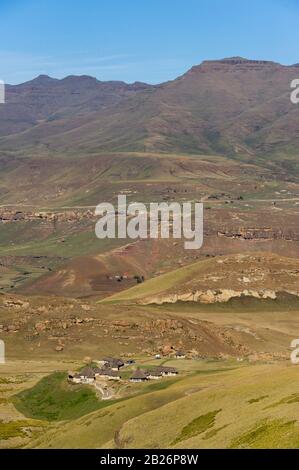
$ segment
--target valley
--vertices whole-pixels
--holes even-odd
[[[103,82],[89,76],[70,76],[60,80],[43,75],[27,83],[7,87],[7,104],[0,111],[0,338],[5,344],[6,363],[0,365],[0,448],[106,448],[111,449],[160,448],[299,448],[298,409],[298,367],[290,362],[291,341],[299,336],[299,240],[298,113],[289,100],[289,84],[298,72],[298,65],[285,66],[272,62],[236,58],[204,62],[173,81],[156,85]],[[118,195],[126,195],[128,203],[143,202],[148,209],[150,202],[204,203],[204,242],[201,250],[185,250],[182,239],[96,239],[94,209],[101,201],[116,204]],[[70,382],[68,377],[108,356],[121,358],[127,363],[120,382],[104,377],[95,385]],[[178,375],[133,383],[130,378],[140,366],[145,371],[164,367],[177,368]],[[184,351],[184,358],[176,358],[175,351]]]

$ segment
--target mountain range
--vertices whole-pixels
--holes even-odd
[[[291,161],[296,156],[299,142],[299,118],[298,107],[290,102],[291,81],[299,77],[299,65],[286,66],[267,61],[249,60],[237,57],[227,59],[206,61],[192,68],[179,78],[159,85],[151,85],[140,83],[129,84],[114,81],[102,82],[89,76],[70,76],[60,80],[43,75],[23,84],[6,86],[6,104],[0,107],[0,154],[23,153],[66,153],[95,154],[103,152],[147,152],[221,155],[251,159],[255,157],[267,158],[271,155],[289,155]]]

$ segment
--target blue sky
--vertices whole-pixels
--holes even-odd
[[[127,82],[141,81],[157,83],[176,78],[192,66],[206,59],[234,56],[272,60],[286,64],[299,63],[299,0],[19,0],[0,0],[0,78],[7,83],[21,83],[40,74],[46,74],[59,78],[73,74],[94,76],[102,80],[123,80]]]

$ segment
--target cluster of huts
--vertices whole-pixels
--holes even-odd
[[[92,384],[97,378],[101,378],[111,380],[120,380],[121,378],[119,371],[125,364],[121,359],[113,358],[108,357],[102,360],[98,361],[99,367],[87,366],[83,368],[80,372],[73,374],[69,374],[69,378],[73,383],[77,383]]]
[[[120,368],[132,365],[135,361],[131,360],[124,363],[122,359],[110,358],[105,358],[97,363],[100,366],[85,366],[79,373],[69,373],[68,380],[76,384],[93,384],[97,379],[116,380],[121,380]],[[132,382],[143,382],[149,380],[157,380],[163,377],[177,376],[178,372],[175,367],[158,366],[151,369],[143,369],[137,368],[132,374],[129,379]]]
[[[157,380],[163,377],[177,376],[178,372],[176,368],[172,367],[159,366],[152,369],[147,370],[143,369],[136,369],[133,373],[129,380],[132,382],[143,382],[149,380]]]

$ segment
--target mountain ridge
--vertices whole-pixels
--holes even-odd
[[[232,57],[219,60],[205,61],[193,67],[176,79],[155,86],[137,82],[130,84],[119,81],[102,82],[93,77],[85,76],[69,76],[62,79],[57,79],[42,75],[24,84],[7,87],[7,102],[0,110],[0,151],[24,151],[28,153],[37,148],[41,151],[90,153],[112,151],[162,152],[198,154],[241,155],[252,158],[272,154],[283,154],[297,155],[299,140],[299,117],[296,106],[290,102],[291,81],[297,77],[298,65],[288,66],[269,61],[250,60],[239,57]]]
[[[7,83],[7,86],[14,87],[29,84],[36,81],[54,81],[59,82],[71,78],[92,79],[100,83],[121,83],[130,86],[137,84],[141,84],[149,86],[156,87],[170,82],[176,79],[171,79],[156,84],[152,84],[145,82],[139,81],[137,80],[133,82],[126,82],[122,80],[107,80],[103,81],[96,77],[92,75],[85,74],[79,75],[75,74],[67,75],[61,78],[54,77],[50,75],[41,73],[31,79],[21,83],[13,84]],[[185,72],[181,75],[183,76],[194,68],[200,67],[204,65],[216,63],[220,64],[235,65],[255,65],[277,65],[284,68],[288,68],[299,67],[299,63],[289,64],[282,64],[282,63],[270,60],[253,59],[249,59],[241,56],[233,56],[229,57],[225,57],[221,59],[205,59],[198,64],[191,67]]]

